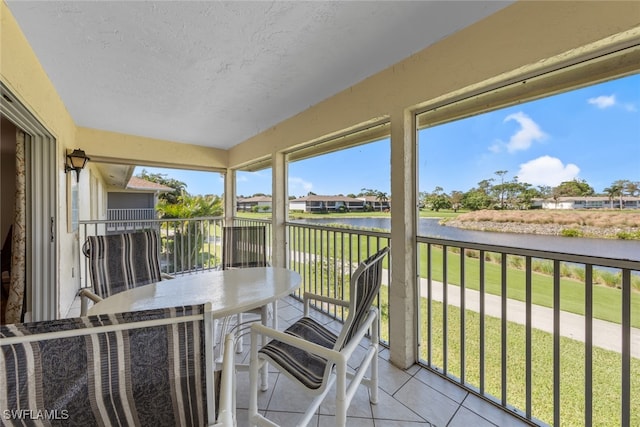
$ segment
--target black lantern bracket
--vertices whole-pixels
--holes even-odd
[[[73,170],[76,174],[77,182],[79,182],[80,171],[84,168],[86,164],[91,158],[87,157],[84,151],[80,149],[75,149],[66,155],[65,172],[66,173]]]

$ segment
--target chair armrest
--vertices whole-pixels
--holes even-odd
[[[95,303],[102,301],[103,299],[91,291],[90,288],[81,288],[78,294],[80,297],[84,297],[89,299],[93,301]]]
[[[371,307],[369,313],[355,333],[349,343],[340,352],[345,355],[347,360],[351,357],[352,353],[359,347],[362,340],[366,334],[370,327],[373,329],[372,340],[376,346],[378,345],[379,335],[378,325],[377,324],[372,328],[374,322],[376,322],[378,317],[378,309],[374,307]]]
[[[270,328],[258,323],[253,323],[251,326],[252,342],[254,342],[254,335],[260,334],[277,340],[308,352],[322,357],[333,362],[346,364],[346,358],[341,353],[295,336]]]
[[[88,288],[81,288],[78,293],[81,298],[81,309],[80,316],[86,316],[88,309],[88,299],[92,300],[95,303],[102,301],[103,299],[94,293]]]
[[[220,393],[219,400],[218,418],[215,426],[234,426],[234,420],[235,408],[233,407],[235,390],[234,380],[235,374],[235,350],[234,335],[230,333],[225,336],[224,351],[221,378],[220,376],[221,383],[219,388],[216,386]]]
[[[310,300],[314,300],[341,306],[346,308],[350,305],[347,301],[316,294],[309,292],[304,292],[303,296],[304,308],[304,315],[308,317],[309,309],[309,304]]]

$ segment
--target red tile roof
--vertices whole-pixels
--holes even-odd
[[[126,188],[136,190],[142,190],[157,191],[162,192],[173,191],[174,189],[170,187],[166,186],[153,182],[145,180],[135,176],[132,176]]]

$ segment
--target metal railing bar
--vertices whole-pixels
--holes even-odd
[[[631,367],[630,363],[631,343],[631,281],[630,270],[624,268],[622,272],[622,367],[621,371],[622,376],[621,393],[621,408],[622,412],[621,425],[627,427],[630,425],[631,398],[630,394],[631,380]]]
[[[480,394],[485,396],[485,356],[486,354],[485,349],[486,345],[485,326],[485,318],[486,314],[485,301],[485,251],[480,249],[479,264],[479,277],[480,281],[479,285],[480,299],[480,320],[479,324],[480,334],[479,352],[480,352],[479,360],[480,380]]]
[[[528,255],[525,259],[525,270],[526,274],[525,279],[525,295],[526,315],[525,338],[525,355],[526,359],[525,376],[525,392],[526,398],[525,409],[526,417],[531,419],[532,413],[532,359],[533,355],[532,350],[532,270],[532,258]]]
[[[554,426],[560,426],[560,354],[561,356],[560,347],[560,260],[554,260],[553,277],[553,362],[553,397],[554,407],[553,412]]]
[[[640,270],[640,260],[612,258],[575,254],[564,253],[552,251],[545,251],[534,249],[520,248],[479,243],[459,241],[428,237],[418,236],[416,240],[419,243],[428,243],[441,246],[463,247],[467,249],[484,250],[488,252],[507,253],[512,255],[529,256],[536,258],[542,258],[582,264],[589,264],[606,267],[619,268],[624,268],[632,270]]]
[[[508,299],[507,290],[507,268],[508,262],[506,253],[501,254],[501,402],[504,407],[507,403],[507,370],[508,366],[507,362],[508,354],[507,329],[508,325],[507,320],[507,303]]]
[[[592,424],[593,412],[593,266],[588,263],[585,267],[585,421],[585,427],[590,427]]]
[[[460,329],[460,381],[463,385],[466,382],[465,377],[465,346],[466,336],[465,332],[466,330],[465,326],[466,320],[465,316],[466,312],[465,266],[465,249],[461,247],[460,254]]]
[[[442,250],[443,258],[442,287],[443,285],[442,318],[442,335],[443,349],[442,347],[443,357],[443,371],[446,375],[448,372],[448,310],[449,306],[448,299],[448,288],[447,261],[448,257],[447,255],[448,251],[446,246],[443,246]]]

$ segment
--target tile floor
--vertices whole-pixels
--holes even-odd
[[[366,387],[360,387],[349,407],[347,425],[351,427],[394,427],[427,426],[439,427],[527,426],[528,424],[419,366],[415,365],[406,370],[397,369],[389,361],[389,350],[383,348],[379,355],[380,384],[379,401],[377,405],[370,404]],[[259,409],[269,419],[283,426],[294,426],[310,400],[295,384],[272,368],[269,378],[270,389],[259,394]],[[237,372],[237,419],[239,427],[248,426],[248,393],[249,385],[248,372]],[[278,303],[279,329],[283,329],[302,315],[302,304],[293,298],[288,298]],[[330,393],[309,426],[325,427],[334,425],[334,406]],[[340,327],[338,323],[318,313],[315,317],[334,329]],[[80,306],[79,299],[68,312],[69,317],[79,315]],[[244,352],[236,357],[240,360],[248,360],[249,343],[245,339]]]

